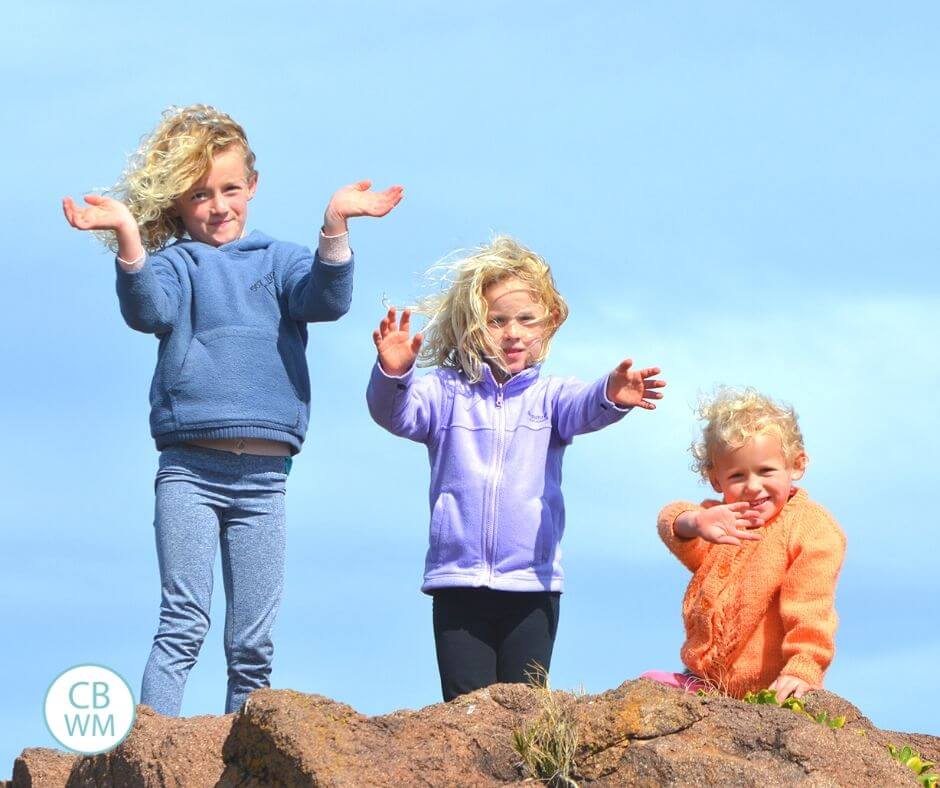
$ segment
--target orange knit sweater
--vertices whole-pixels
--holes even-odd
[[[761,541],[743,541],[741,546],[712,544],[699,538],[681,539],[672,531],[675,520],[682,513],[716,504],[707,500],[700,506],[682,501],[663,508],[658,519],[659,534],[667,546],[693,574],[682,604],[686,638],[680,655],[687,668],[735,697],[769,686],[781,673],[801,678],[812,686],[821,687],[824,673],[833,658],[837,616],[834,607],[835,586],[845,552],[845,536],[831,515],[798,489],[776,517],[755,532],[762,536]]]

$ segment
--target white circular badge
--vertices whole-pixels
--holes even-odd
[[[68,669],[53,681],[46,694],[44,706],[45,721],[54,738],[63,746],[82,754],[96,754],[112,749],[129,734],[135,720],[135,704],[131,689],[120,675],[103,666],[88,664]]]

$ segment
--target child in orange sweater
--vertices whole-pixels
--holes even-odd
[[[832,659],[837,618],[834,606],[835,587],[845,550],[845,536],[830,514],[791,483],[801,479],[808,461],[795,412],[752,390],[723,389],[699,410],[705,424],[701,440],[692,445],[693,466],[722,496],[722,501],[705,501],[700,506],[685,502],[670,503],[658,516],[658,530],[665,544],[693,574],[682,604],[686,638],[680,654],[687,671],[681,674],[652,671],[642,676],[693,691],[711,686],[736,697],[767,687],[775,689],[779,700],[822,686],[823,676]]]

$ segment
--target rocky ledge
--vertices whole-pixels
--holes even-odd
[[[556,777],[556,785],[638,786],[734,785],[739,786],[897,786],[921,784],[913,771],[890,756],[886,745],[911,746],[927,759],[940,761],[940,737],[878,730],[851,703],[822,690],[805,697],[806,712],[846,718],[844,727],[834,729],[793,711],[770,705],[754,705],[719,696],[694,696],[641,679],[596,696],[551,693],[520,685],[496,685],[442,704],[370,718],[325,697],[284,690],[257,690],[239,713],[220,717],[166,718],[141,705],[131,736],[109,754],[82,757],[42,748],[26,749],[14,764],[12,788],[183,786],[187,788],[282,786],[496,786],[530,778],[514,745],[514,735],[545,723],[547,703],[560,729],[567,732],[572,765],[567,784]]]

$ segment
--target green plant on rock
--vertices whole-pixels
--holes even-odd
[[[579,741],[578,725],[570,708],[565,706],[551,689],[544,670],[539,670],[530,675],[530,682],[537,694],[539,710],[532,721],[524,723],[512,732],[513,748],[521,757],[520,767],[527,776],[535,779],[552,788],[579,788],[572,776],[576,773],[575,757]]]
[[[781,702],[777,700],[776,691],[769,689],[763,689],[756,692],[747,692],[742,700],[746,703],[761,705],[773,705],[789,709],[831,729],[844,728],[846,721],[844,714],[832,718],[825,710],[814,715],[807,711],[802,700],[792,696]]]
[[[889,744],[887,747],[891,756],[913,771],[924,788],[934,788],[940,780],[940,775],[932,771],[934,762],[923,759],[919,753],[908,746],[899,748]]]

